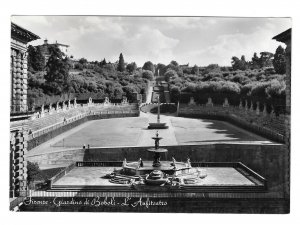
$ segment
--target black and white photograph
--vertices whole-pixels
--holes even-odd
[[[285,214],[290,212],[290,131],[292,24],[290,17],[244,17],[126,16],[64,15],[46,16],[15,15],[11,17],[10,94],[10,178],[9,189],[10,211],[50,212],[136,212],[191,213],[232,213]]]
[[[47,2],[14,0],[3,4],[1,12],[0,58],[2,75],[0,120],[2,149],[0,168],[1,224],[81,224],[192,224],[296,224],[299,200],[299,156],[297,135],[300,129],[298,77],[299,21],[296,3],[256,0],[242,2],[234,0],[220,1],[158,1],[117,0],[105,1],[72,1],[54,0]]]

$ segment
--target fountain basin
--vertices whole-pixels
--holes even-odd
[[[173,162],[169,161],[162,161],[160,162],[160,166],[153,166],[153,163],[150,161],[144,161],[143,166],[144,167],[139,167],[138,162],[127,162],[127,164],[123,166],[121,173],[124,174],[134,176],[144,176],[147,174],[151,174],[154,170],[158,170],[168,175],[177,175],[186,174],[190,173],[193,169],[193,168],[187,166],[186,163],[182,162],[176,162],[174,167]]]
[[[168,125],[167,127],[166,123],[149,123],[148,129],[168,129]]]

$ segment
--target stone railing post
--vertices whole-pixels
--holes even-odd
[[[253,103],[251,99],[251,103],[249,111],[252,112],[253,112]]]
[[[243,108],[242,101],[240,98],[239,109],[242,109]]]
[[[263,115],[263,116],[267,116],[267,109],[266,104],[264,104]]]

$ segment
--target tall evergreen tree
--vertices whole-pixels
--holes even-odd
[[[285,55],[285,51],[281,45],[280,44],[276,50],[274,57],[273,64],[275,71],[279,74],[285,74],[286,70],[286,64]]]
[[[40,48],[34,47],[30,45],[28,47],[28,58],[27,56],[28,63],[28,67],[29,71],[43,71],[45,68],[45,59],[41,52]]]
[[[57,46],[51,46],[49,47],[50,55],[46,67],[46,73],[45,78],[48,89],[49,94],[53,94],[57,95],[67,91],[68,88],[68,84],[69,72],[71,66],[67,57],[64,56],[64,55]]]
[[[121,53],[119,57],[119,60],[117,70],[121,72],[125,71],[125,64],[123,54]]]
[[[256,69],[260,68],[260,58],[258,57],[256,52],[255,52],[252,58],[252,62],[251,63],[252,69]]]

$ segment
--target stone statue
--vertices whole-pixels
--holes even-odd
[[[62,109],[65,110],[65,102],[63,101],[62,105]]]
[[[143,167],[143,162],[141,158],[139,160],[139,167]]]
[[[256,109],[256,114],[259,115],[260,113],[260,104],[257,100],[256,106],[257,104]]]
[[[187,158],[187,167],[191,167],[191,165],[190,158]]]
[[[208,101],[206,105],[207,106],[213,106],[213,103],[211,98],[209,96]]]
[[[240,99],[239,108],[242,109],[243,105],[242,106],[242,101]]]
[[[91,105],[92,103],[92,98],[90,96],[89,99],[88,105]]]
[[[174,167],[175,170],[176,168],[176,161],[174,157],[172,157],[172,164]]]
[[[252,113],[253,109],[253,102],[251,101],[250,109],[249,109]]]
[[[267,114],[267,109],[266,104],[264,104],[263,115],[266,116]]]
[[[123,104],[128,104],[128,101],[126,96],[123,96],[122,103]]]
[[[190,97],[189,105],[195,105],[194,97]]]
[[[122,167],[125,167],[127,164],[126,158],[124,158],[123,162]]]
[[[227,98],[225,98],[224,102],[223,107],[229,107],[229,103]]]

